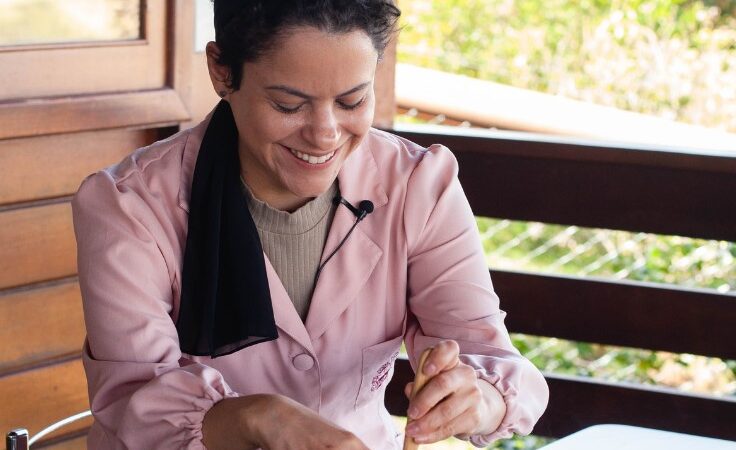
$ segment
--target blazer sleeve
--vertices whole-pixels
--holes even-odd
[[[548,390],[543,374],[514,348],[504,324],[505,313],[499,308],[499,300],[494,291],[473,214],[457,177],[458,168],[455,158],[447,148],[436,145],[429,148],[415,168],[409,180],[405,206],[404,219],[408,251],[408,296],[409,314],[405,339],[413,368],[422,350],[444,339],[452,339],[458,342],[462,361],[474,367],[478,377],[492,384],[502,394],[508,411],[499,427],[493,434],[471,436],[471,442],[478,447],[486,446],[497,439],[510,437],[512,433],[529,434],[547,406]]]
[[[164,210],[152,207],[155,196],[141,188],[145,184],[134,179],[118,184],[108,172],[100,172],[86,179],[73,201],[73,218],[78,247],[78,267],[87,333],[87,339],[83,359],[88,381],[89,396],[96,427],[104,432],[105,448],[122,448],[203,449],[201,428],[204,415],[212,405],[226,397],[238,396],[228,386],[221,374],[212,368],[182,359],[175,325],[171,317],[173,305],[172,275],[159,247],[165,237],[157,221],[163,220]],[[140,177],[140,173],[132,173],[131,178]]]

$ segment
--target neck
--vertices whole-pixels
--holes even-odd
[[[241,178],[244,184],[246,184],[252,195],[256,199],[275,209],[291,213],[295,211],[303,206],[313,199],[313,197],[307,197],[303,198],[295,196],[293,193],[287,192],[270,192],[266,194],[255,187],[258,183],[252,183],[242,171],[241,174]]]

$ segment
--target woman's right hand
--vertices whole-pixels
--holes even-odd
[[[282,449],[307,450],[330,448],[337,450],[369,450],[358,437],[348,431],[338,427],[321,417],[310,409],[284,396],[269,394],[260,394],[249,396],[226,399],[219,402],[209,410],[205,416],[203,426],[203,441],[208,450],[236,450],[262,448],[266,450],[278,450]]]

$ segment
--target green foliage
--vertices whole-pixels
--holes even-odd
[[[403,25],[398,54],[399,61],[615,107],[707,126],[736,130],[736,19],[732,14],[736,7],[736,1],[638,0],[402,0]]]
[[[717,241],[599,229],[592,229],[528,222],[521,222],[484,218],[478,218],[477,223],[491,267],[548,272],[573,275],[593,276],[675,284],[688,287],[717,289],[724,292],[736,289],[736,243]]]

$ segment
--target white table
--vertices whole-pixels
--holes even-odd
[[[543,447],[539,450],[736,450],[736,442],[658,430],[622,425],[605,424],[593,426],[577,432]]]

